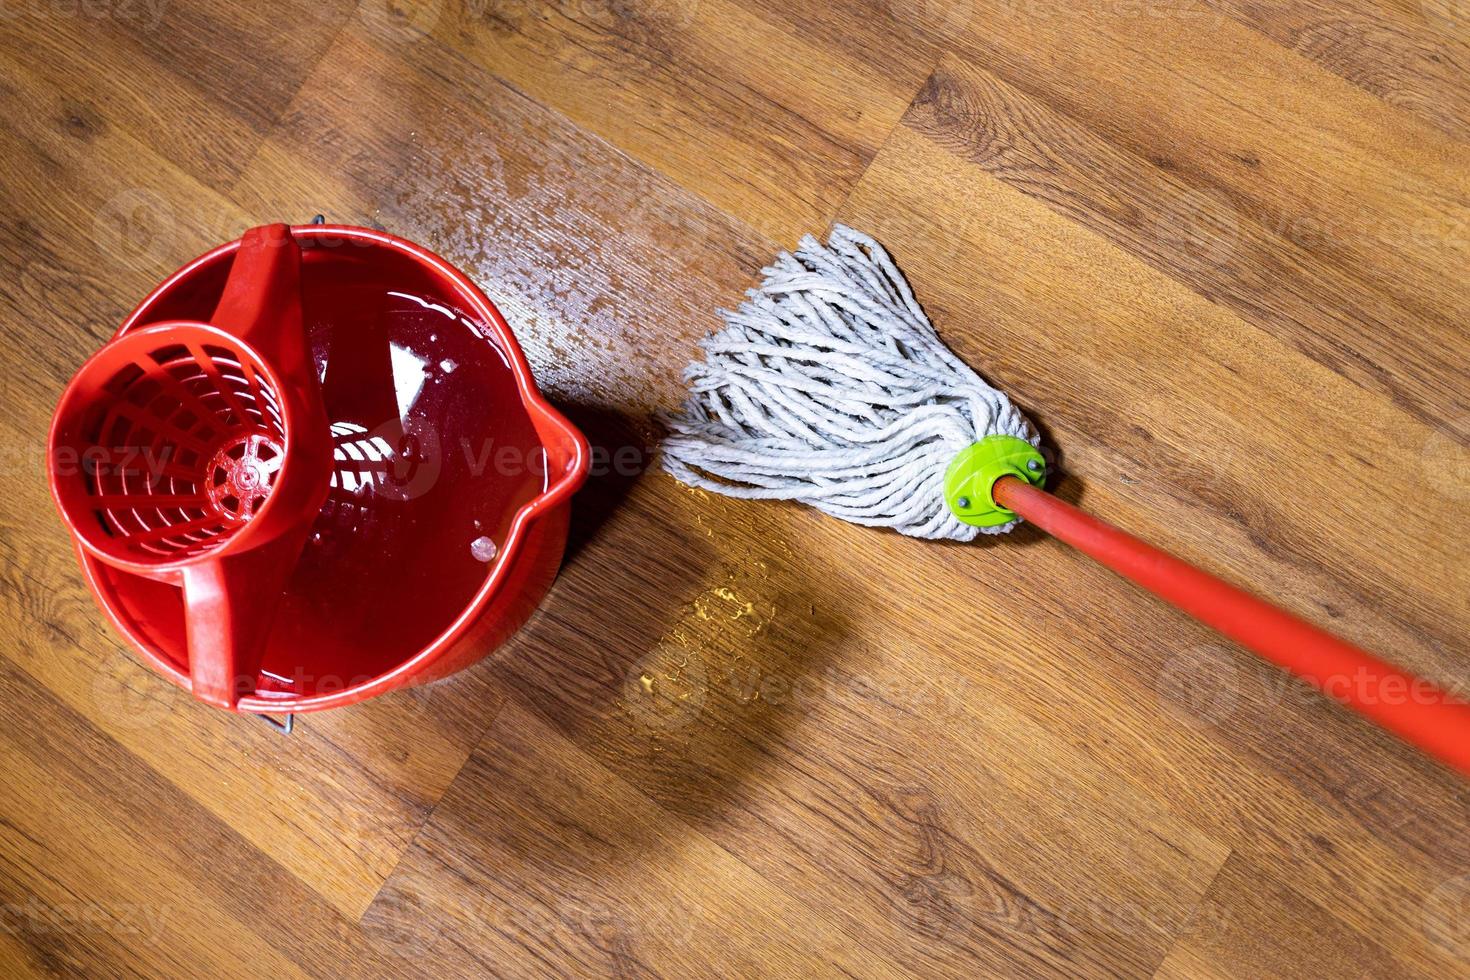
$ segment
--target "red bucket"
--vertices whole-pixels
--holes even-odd
[[[300,544],[290,543],[286,567],[267,572],[269,551],[245,565],[232,589],[261,637],[248,660],[232,661],[217,648],[209,613],[190,607],[182,574],[171,574],[181,557],[208,553],[218,529],[199,517],[211,504],[236,523],[273,513],[271,498],[244,500],[237,490],[291,470],[292,447],[274,431],[277,386],[259,385],[258,435],[201,418],[212,404],[221,418],[233,418],[219,399],[249,406],[255,372],[228,340],[207,346],[203,327],[220,308],[241,241],[227,243],[189,264],[160,285],[128,318],[113,341],[165,325],[191,324],[202,340],[152,351],[143,363],[167,383],[159,393],[134,377],[125,429],[168,432],[171,449],[201,454],[204,477],[189,484],[178,459],[130,446],[133,491],[79,457],[66,417],[80,387],[95,395],[85,367],[62,400],[52,432],[50,481],[90,587],[112,622],[162,675],[211,704],[242,712],[291,713],[344,706],[399,687],[439,679],[482,659],[512,634],[539,604],[555,576],[564,549],[571,498],[586,477],[590,454],[585,437],[541,397],[522,351],[500,313],[471,281],[437,255],[388,233],[350,226],[308,225],[289,229],[300,252],[300,310],[310,361],[288,389],[319,385],[328,431],[307,431],[298,443],[329,442],[332,463],[309,506],[326,497]],[[221,686],[204,662],[246,664]],[[76,507],[84,484],[109,511]],[[211,458],[210,435],[228,442]]]

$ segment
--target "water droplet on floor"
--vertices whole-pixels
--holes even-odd
[[[494,541],[487,536],[482,536],[473,541],[470,546],[472,555],[476,560],[486,563],[493,561],[498,553],[498,548]]]

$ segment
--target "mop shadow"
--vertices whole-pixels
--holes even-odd
[[[522,631],[487,667],[509,699],[534,713],[603,768],[660,805],[649,809],[662,817],[698,827],[717,825],[741,803],[751,771],[779,756],[790,731],[817,704],[826,670],[850,635],[848,610],[861,596],[820,587],[813,571],[775,546],[786,519],[777,508],[691,492],[651,465],[651,453],[639,475],[617,469],[593,474],[575,501],[566,566],[547,601]],[[645,421],[586,406],[562,406],[596,446],[647,446]],[[590,798],[585,808],[560,816],[595,834],[622,839],[605,808]]]

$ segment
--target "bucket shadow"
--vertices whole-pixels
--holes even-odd
[[[586,437],[592,448],[592,459],[587,483],[577,496],[573,508],[564,561],[570,564],[597,535],[599,529],[616,511],[640,478],[656,467],[658,434],[646,419],[598,406],[560,402],[557,406]]]
[[[782,545],[790,519],[778,509],[691,492],[658,470],[635,476],[615,471],[592,477],[576,504],[567,563],[549,599],[518,636],[485,667],[510,699],[532,710],[601,765],[695,827],[715,822],[740,798],[748,774],[822,698],[822,680],[850,637],[848,610],[861,596],[813,581],[813,570]],[[636,422],[574,407],[567,414],[603,445],[646,445],[627,439],[648,431]],[[579,817],[591,828],[601,819],[595,805]]]

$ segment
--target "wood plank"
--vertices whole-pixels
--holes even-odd
[[[41,84],[30,83],[37,96],[53,101],[42,116],[55,118],[73,137],[86,142],[101,128],[118,126],[171,160],[190,175],[214,187],[224,187],[242,168],[303,77],[354,7],[343,0],[313,5],[276,1],[247,4],[183,4],[140,0],[118,4],[15,3],[6,11],[0,58],[41,77]]]
[[[955,975],[1027,965],[1045,972],[1148,972],[1225,855],[1223,849],[1105,771],[1093,769],[1074,747],[1048,735],[1048,725],[983,699],[967,705],[980,663],[929,663],[911,653],[956,640],[895,612],[812,547],[801,530],[851,532],[796,510],[731,506],[677,489],[665,476],[643,479],[571,564],[535,628],[492,667],[511,701],[528,704],[596,761],[739,859],[858,945],[920,973]],[[461,830],[478,820],[447,796],[430,823]],[[1052,763],[1026,775],[999,761],[1033,754]],[[927,611],[940,622],[975,599],[960,595]],[[876,556],[849,536],[837,545],[864,567]],[[493,732],[475,757],[508,751]],[[633,569],[618,559],[636,544],[645,559]],[[705,972],[732,968],[712,946]],[[673,615],[648,595],[670,596],[684,603]],[[535,874],[499,861],[501,875]],[[484,792],[459,793],[477,806],[483,808]]]
[[[291,870],[352,918],[362,913],[500,705],[470,673],[445,686],[405,692],[358,711],[341,713],[317,723],[307,718],[292,738],[282,738],[258,721],[207,710],[136,662],[108,628],[81,581],[66,537],[41,486],[15,487],[5,506],[3,551],[7,564],[0,600],[8,622],[0,631],[5,656],[114,740],[184,787],[218,818]],[[44,594],[31,590],[34,582],[48,582]]]
[[[1198,909],[1189,935],[1181,939],[1155,977],[1159,980],[1198,980],[1252,976],[1289,976],[1307,978],[1393,978],[1405,976],[1406,969],[1368,934],[1354,931],[1283,884],[1277,876],[1235,855],[1227,862]]]
[[[957,62],[946,66],[850,203],[853,219],[877,227],[904,260],[955,263],[943,285],[926,293],[953,322],[962,323],[977,292],[976,325],[955,335],[955,344],[1040,413],[1073,464],[1103,460],[1074,454],[1100,442],[1116,455],[1106,472],[1130,470],[1131,492],[1157,482],[1153,496],[1197,496],[1197,514],[1160,532],[1188,554],[1200,520],[1210,529],[1193,551],[1276,594],[1313,594],[1311,614],[1337,619],[1353,597],[1379,596],[1372,612],[1337,625],[1443,670],[1447,682],[1470,682],[1453,650],[1467,621],[1459,540],[1432,532],[1464,513],[1455,485],[1427,495],[1419,534],[1367,503],[1381,493],[1394,500],[1423,497],[1416,473],[1384,463],[1420,449],[1442,432],[1399,409],[1396,394],[1364,392],[1354,363],[1318,366],[1315,345],[1302,357],[1297,333],[1276,340],[1279,317],[1254,317],[1252,302],[1232,303],[1134,215],[1159,214],[1184,192],[1160,169],[1111,150],[1097,136],[1055,116],[978,69]],[[1243,225],[1231,258],[1252,278],[1289,261],[1294,276],[1321,276],[1311,254],[1285,252],[1268,236]],[[1445,330],[1441,359],[1425,348],[1420,372],[1404,366],[1401,376],[1452,399],[1465,372]],[[1351,298],[1345,310],[1323,309],[1322,335],[1341,336],[1363,311]],[[1293,494],[1276,493],[1275,459],[1291,460]],[[1313,590],[1295,589],[1305,559],[1315,565]],[[1151,262],[1170,253],[1166,277],[1129,258]],[[1460,585],[1431,595],[1421,588],[1426,578]],[[1095,391],[1087,401],[1053,398],[1053,391]],[[908,177],[914,171],[932,174],[932,190]],[[967,194],[965,208],[946,207],[949,194]],[[1227,498],[1253,501],[1247,513]],[[1079,235],[1078,222],[1099,233]],[[1269,417],[1253,406],[1272,404]],[[1277,300],[1295,285],[1272,291]]]
[[[331,194],[353,214],[369,208],[387,175],[420,165],[432,147],[456,201],[434,205],[412,188],[377,208],[375,217],[440,249],[483,281],[547,373],[552,390],[597,415],[611,411],[614,438],[629,435],[615,423],[678,398],[677,369],[709,315],[750,272],[728,256],[769,257],[769,248],[600,144],[580,140],[560,122],[506,90],[471,86],[453,59],[410,74],[349,31],[333,54],[333,63],[352,66],[363,90],[384,95],[351,103],[331,86],[309,83],[239,189],[289,208],[304,190],[298,174],[319,171],[328,159],[346,160]],[[706,564],[730,570],[771,557],[739,530],[752,516],[728,521],[687,511],[683,523],[700,529],[694,543],[682,537],[661,546],[642,525],[683,499],[662,477],[642,520],[617,533],[599,519],[637,505],[646,480],[629,491],[610,477],[587,491],[576,537],[582,544],[557,593],[579,588],[581,595],[548,607],[495,671],[509,697],[532,698],[541,715],[573,730],[580,750],[681,813],[719,802],[717,773],[738,773],[755,751],[720,735],[719,724],[741,725],[741,737],[760,744],[760,724],[729,707],[700,731],[699,759],[713,771],[689,786],[677,782],[683,763],[664,776],[649,775],[647,758],[677,751],[635,724],[638,708],[609,716],[608,690],[622,691],[632,657],[657,647],[674,622],[645,596],[689,595],[688,631],[728,603],[716,592],[730,583],[689,580]],[[777,879],[815,907],[844,906],[849,936],[867,935],[878,912],[887,947],[913,961],[958,970],[968,954],[1007,960],[976,928],[1013,932],[1042,957],[1136,957],[1144,963],[1163,957],[1162,937],[1145,951],[1099,927],[1095,909],[1067,907],[1065,920],[1020,888],[1036,888],[1049,900],[1064,894],[1058,881],[1012,844],[1005,855],[1027,873],[1024,885],[1001,886],[978,854],[963,856],[973,891],[963,898],[896,893],[898,872],[871,871],[837,902],[817,892],[835,887],[826,867],[803,884],[792,871]],[[411,124],[391,108],[394,100],[416,105],[439,105],[453,90],[487,107],[486,135],[469,140],[433,113],[421,113]],[[1133,879],[1125,907],[1167,923],[1183,920],[1175,904],[1181,870],[1154,869],[1168,884]],[[411,898],[398,898],[396,876],[385,893],[384,929],[416,950],[434,937],[399,907],[416,908]],[[1043,784],[1018,790],[1056,824],[1072,786]],[[753,666],[794,681],[803,673],[763,640]],[[824,629],[851,636],[826,617],[791,639],[792,649],[825,648]],[[721,830],[745,856],[773,838],[737,824]],[[771,785],[771,820],[788,836],[805,834]],[[411,892],[433,902],[424,859],[404,866]],[[672,246],[679,256],[680,275],[660,277],[648,259]],[[565,339],[568,324],[597,354],[591,375]],[[719,677],[718,690],[733,703],[750,679],[737,663],[734,678]],[[671,339],[650,350],[629,324],[657,324]],[[464,946],[501,941],[465,924],[450,934]],[[784,584],[793,610],[810,583],[797,574]],[[911,930],[950,933],[907,953]],[[709,643],[729,657],[751,652],[716,633]],[[615,310],[600,307],[598,295],[610,286],[628,299]],[[592,641],[577,632],[590,615],[610,625]],[[1203,846],[1195,888],[1203,889],[1215,852]],[[980,927],[963,923],[971,907],[987,911]],[[622,560],[634,548],[650,557],[631,567]],[[944,781],[926,772],[913,777],[921,787]],[[457,808],[440,805],[440,819],[458,821]],[[639,201],[655,196],[664,203],[653,213]],[[431,875],[441,888],[453,877],[441,869]],[[826,767],[860,767],[845,759],[824,761]],[[845,736],[856,740],[856,720],[845,720]],[[728,528],[729,543],[713,537],[715,527]],[[766,874],[783,856],[757,862]],[[882,861],[915,860],[884,850]],[[1091,830],[1083,839],[1101,842],[1107,835]],[[1072,940],[1073,920],[1086,939]],[[629,596],[610,609],[608,596]],[[542,138],[513,140],[522,131]],[[578,567],[585,585],[572,585]],[[720,557],[698,557],[712,547]],[[1110,868],[1117,857],[1097,857]]]
[[[0,790],[0,972],[118,975],[651,974],[1010,976],[1470,975],[1458,920],[1470,867],[1470,793],[1464,782],[1032,530],[970,547],[930,545],[841,524],[795,506],[734,502],[683,489],[652,469],[656,413],[677,406],[692,347],[780,247],[839,218],[874,232],[892,248],[947,340],[1045,424],[1062,494],[1413,668],[1467,688],[1467,431],[1465,46],[1452,5],[1435,0],[1226,0],[1076,5],[995,0],[697,0],[227,5],[203,0],[159,9],[160,23],[15,4],[0,42],[0,336],[19,357],[0,382],[0,750],[14,771]],[[292,740],[200,707],[129,658],[86,596],[44,488],[45,427],[63,383],[143,293],[182,262],[253,223],[323,214],[421,240],[480,281],[512,322],[544,386],[594,440],[594,479],[577,501],[567,568],[543,610],[495,660],[449,683],[302,720]],[[164,907],[156,941],[129,927]]]
[[[35,408],[46,412],[84,353],[110,335],[135,303],[182,263],[244,229],[249,217],[226,199],[194,181],[122,128],[106,127],[79,137],[63,114],[55,112],[46,78],[13,62],[6,65],[7,86],[0,87],[0,104],[14,124],[0,132],[0,146],[17,174],[0,188],[6,206],[4,256],[14,273],[6,294],[25,318],[7,318],[0,330],[17,341],[32,329],[51,340],[36,355],[47,359],[42,370],[7,377],[8,385],[49,384],[48,397]],[[69,190],[65,195],[54,192],[59,181]]]
[[[1362,521],[1388,486],[1339,453],[1381,425],[1386,451],[1412,419],[1247,327],[1230,313],[1071,220],[1135,206],[1123,192],[1101,209],[1067,168],[1033,171],[1031,186],[1048,188],[1040,201],[968,159],[972,137],[937,139],[905,126],[886,147],[840,216],[876,233],[899,255],[919,294],[957,351],[1039,411],[1063,457],[1065,478],[1091,509],[1278,599],[1423,671],[1462,683],[1464,664],[1452,637],[1464,615],[1461,589],[1425,590],[1424,581],[1456,581],[1463,574],[1453,533],[1428,574],[1407,551],[1460,520],[1464,504],[1452,487],[1429,497],[1419,531],[1385,518],[1375,529]],[[1210,802],[1175,800],[1235,848],[1264,855],[1313,883],[1306,894],[1362,929],[1383,930],[1390,909],[1395,947],[1415,945],[1418,903],[1449,873],[1470,861],[1462,846],[1467,799],[1457,780],[1226,648],[1216,649],[1203,630],[1157,646],[1145,639],[1176,617],[1104,576],[1059,596],[1027,592],[1026,616],[1067,632],[1069,623],[1087,623],[1087,667],[1074,672],[1063,662],[1008,662],[1007,688],[1019,703],[1050,700],[1043,686],[1083,691],[1101,667],[1098,651],[1116,651],[1154,678],[1163,705],[1176,671],[1209,684],[1211,666],[1230,711],[1194,720],[1211,738],[1255,756],[1296,792],[1266,791],[1258,773],[1195,745],[1191,759],[1151,735],[1113,764],[1169,796],[1186,770]],[[1272,471],[1254,465],[1264,446],[1284,447],[1298,495],[1281,496]],[[1135,701],[1109,698],[1110,732],[1148,732],[1158,715],[1130,717]],[[1332,436],[1316,406],[1321,398],[1348,409],[1353,425]],[[1273,408],[1269,418],[1230,401],[1262,393]],[[1424,970],[1446,969],[1442,954],[1414,948]],[[976,576],[971,559],[945,553],[956,575]],[[1054,581],[1076,582],[1086,566],[1056,571]],[[1358,581],[1353,566],[1375,567],[1383,578]],[[1049,199],[1068,196],[1074,210],[1059,215]],[[1340,505],[1357,523],[1322,519]],[[1311,841],[1352,845],[1335,856]],[[980,132],[991,116],[979,110],[968,117]],[[1058,713],[1048,723],[1071,729],[1072,717]],[[1400,492],[1426,498],[1409,477]],[[1292,396],[1304,388],[1317,394],[1309,403]],[[1405,546],[1398,574],[1391,550]]]
[[[536,368],[538,382],[604,445],[606,469],[619,448],[640,449],[651,433],[645,416],[656,407],[673,407],[682,397],[679,375],[693,341],[717,323],[713,311],[730,297],[732,285],[752,280],[776,248],[742,221],[714,210],[701,199],[482,72],[470,62],[438,49],[415,47],[406,55],[382,48],[371,31],[345,30],[318,74],[310,79],[235,190],[237,198],[261,214],[323,210],[337,220],[377,223],[437,251],[472,277],[503,312]],[[462,124],[461,106],[475,104],[481,119],[471,131]],[[356,79],[351,90],[337,84],[343,70]]]
[[[1462,141],[1470,134],[1470,53],[1462,10],[1456,10],[1454,1],[1429,0],[1402,5],[1372,0],[1293,0],[1266,4],[1257,0],[1216,0],[1211,7],[1248,25],[1287,48],[1400,109],[1415,114]]]
[[[115,126],[144,139],[196,179],[220,188],[233,179],[263,138],[249,124],[210,102],[207,97],[131,49],[127,37],[89,36],[83,45],[68,20],[60,18],[14,19],[0,47],[7,79],[23,71],[32,75],[27,87],[50,104],[32,111],[58,120],[74,138],[85,143],[100,130]],[[99,56],[114,68],[105,74],[95,70]],[[201,129],[196,120],[209,117],[212,124]]]
[[[651,164],[727,213],[738,215],[765,234],[783,240],[825,223],[925,77],[932,62],[884,57],[879,61],[856,59],[847,50],[784,28],[736,0],[703,0],[685,5],[658,0],[534,3],[516,2],[447,7],[435,23],[433,36],[516,87],[643,162]]]
[[[469,763],[443,804],[445,815],[423,834],[363,922],[369,932],[397,942],[428,974],[465,976],[522,972],[527,968],[567,975],[713,976],[712,967],[746,976],[830,975],[839,970],[852,974],[898,968],[846,943],[824,923],[731,856],[614,779],[534,715],[514,706],[501,715],[489,735],[493,746]]]
[[[1470,373],[1470,363],[1452,342],[1459,328],[1435,318],[1415,315],[1369,285],[1357,283],[1323,262],[1319,253],[1240,216],[1228,203],[1151,162],[1115,148],[1104,139],[984,71],[956,60],[944,63],[906,116],[906,124],[967,158],[981,169],[1093,230],[1361,386],[1388,394],[1394,402],[1433,425],[1455,417],[1464,396],[1459,382]],[[1432,280],[1424,281],[1425,293],[1442,292]],[[1405,385],[1412,385],[1417,397],[1406,396]]]
[[[43,483],[45,434],[51,410],[75,367],[114,330],[130,306],[175,267],[255,221],[252,214],[187,177],[121,130],[108,129],[86,144],[69,137],[62,121],[33,108],[46,87],[36,76],[20,74],[29,82],[4,94],[21,124],[0,139],[27,179],[8,182],[1,191],[9,218],[0,224],[0,252],[8,266],[0,334],[30,350],[26,372],[6,375],[5,395],[15,411],[3,421],[9,464],[0,519],[9,566],[3,653],[99,728],[199,797],[205,805],[353,917],[361,914],[499,706],[472,674],[445,686],[405,693],[304,727],[298,738],[281,740],[261,724],[204,710],[127,656],[87,594]],[[64,198],[51,190],[57,179],[72,189]],[[76,269],[77,256],[87,256],[92,272]],[[119,211],[120,198],[137,206]]]
[[[1305,245],[1347,276],[1379,287],[1403,306],[1446,323],[1465,322],[1470,302],[1461,289],[1425,289],[1425,282],[1453,283],[1462,279],[1470,243],[1464,231],[1470,184],[1463,144],[1229,18],[1201,20],[1197,4],[1164,5],[1158,17],[1147,4],[1110,4],[1098,9],[1057,4],[1015,4],[1000,0],[940,0],[940,9],[969,9],[968,28],[952,42],[952,51],[1137,156],[1151,160],[1247,220]],[[1177,5],[1193,16],[1171,16]]]
[[[48,694],[8,661],[0,661],[0,704],[7,716],[28,718],[28,725],[6,725],[1,735],[8,770],[0,794],[6,816],[0,834],[7,857],[3,874],[7,935],[24,944],[32,961],[59,972],[85,971],[122,975],[308,976],[320,974],[398,976],[408,965],[382,952],[334,909],[188,796]]]

